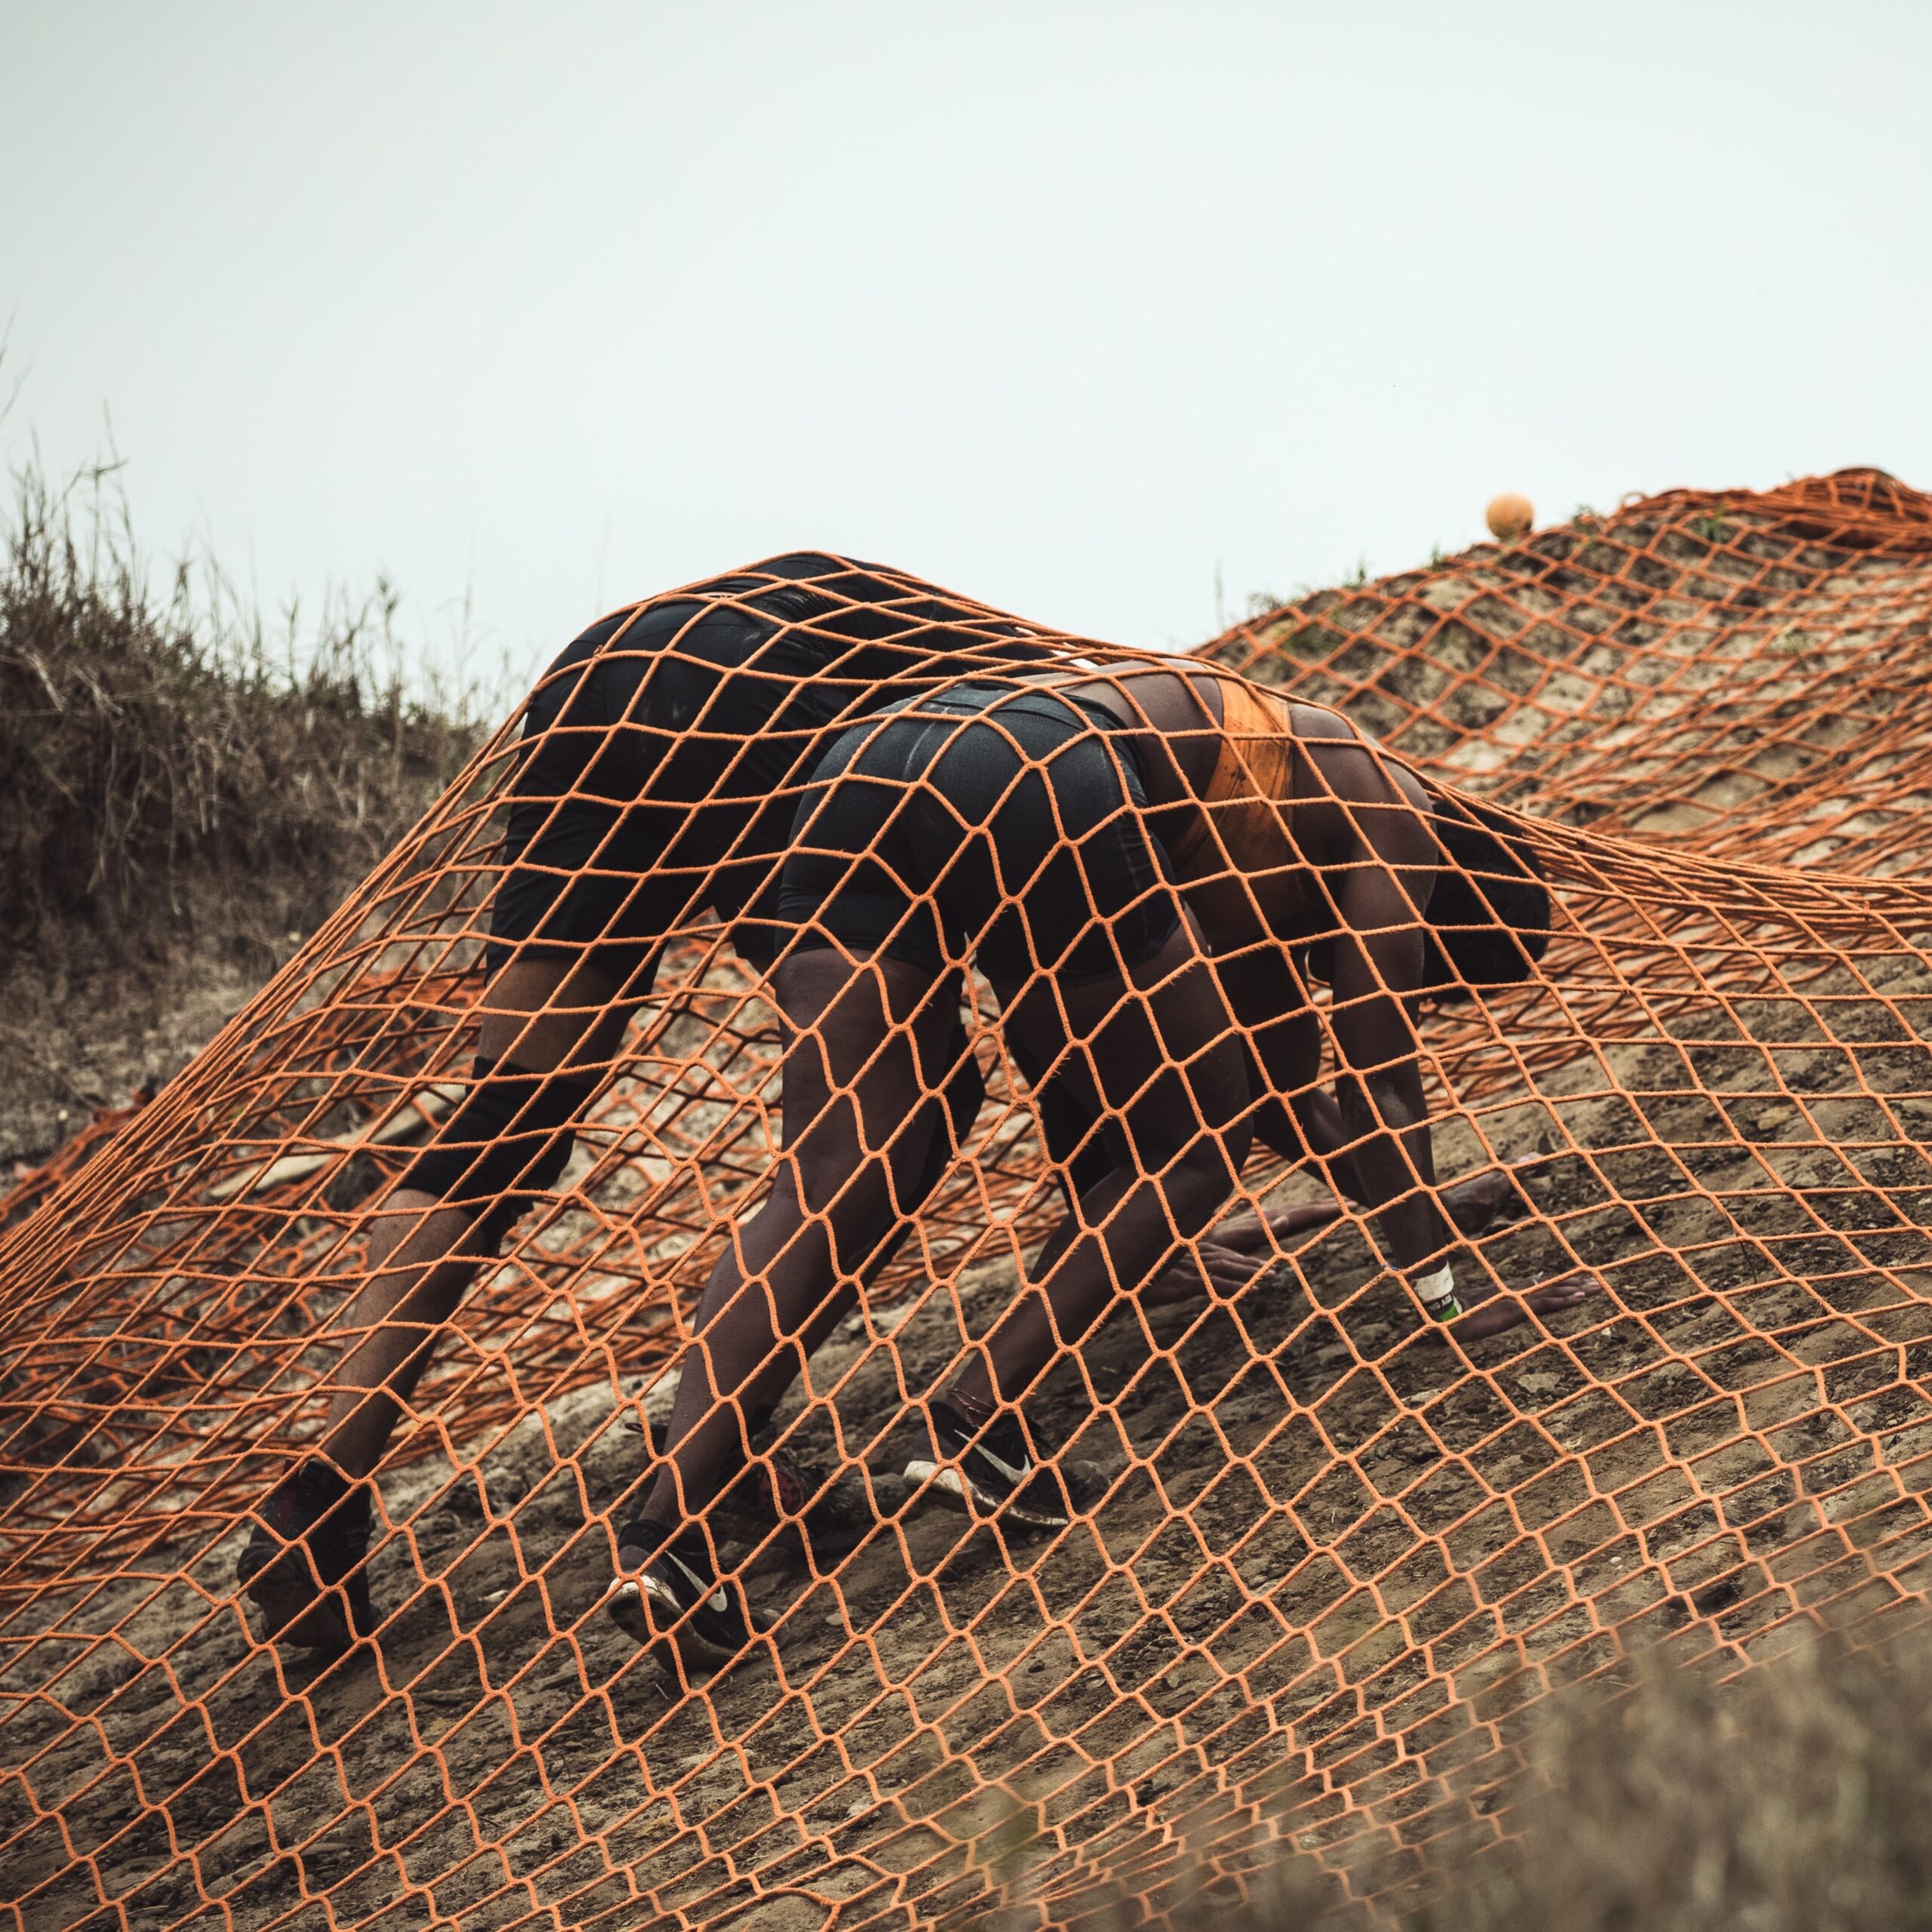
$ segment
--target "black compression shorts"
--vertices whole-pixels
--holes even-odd
[[[855,953],[881,952],[938,974],[973,953],[989,979],[1008,992],[1041,971],[1075,981],[1115,977],[1158,951],[1180,924],[1180,912],[1164,851],[1144,824],[1145,784],[1119,722],[1108,712],[1047,690],[977,681],[899,702],[843,733],[817,767],[798,817],[777,900],[780,919]]]
[[[586,955],[629,980],[678,924],[704,907],[731,921],[738,949],[761,960],[775,952],[782,935],[768,923],[775,908],[777,874],[806,777],[845,723],[908,689],[952,681],[991,661],[1038,662],[1047,649],[1020,625],[954,604],[912,577],[818,553],[799,552],[613,614],[575,640],[552,665],[525,712],[521,760],[509,783],[505,870],[491,907],[489,968],[495,972],[509,957],[577,958]]]

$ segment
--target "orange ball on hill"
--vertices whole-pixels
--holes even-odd
[[[1489,530],[1500,542],[1511,542],[1527,534],[1534,523],[1534,508],[1527,497],[1512,492],[1497,495],[1488,505],[1484,515]]]

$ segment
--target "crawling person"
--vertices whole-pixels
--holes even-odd
[[[368,1484],[436,1343],[479,1266],[497,1255],[511,1226],[565,1168],[576,1122],[619,1060],[629,1020],[651,992],[666,939],[700,911],[728,922],[740,952],[761,966],[777,949],[775,863],[789,841],[801,782],[850,721],[895,697],[978,672],[1075,662],[1071,648],[904,574],[819,553],[798,552],[614,612],[570,644],[545,673],[527,708],[509,798],[504,869],[493,898],[476,1057],[466,1092],[384,1201],[371,1240],[370,1272],[345,1313],[326,1434],[263,1503],[237,1571],[269,1635],[331,1649],[372,1626],[365,1559],[372,1519]],[[955,1080],[931,1099],[925,1140],[938,1156],[970,1126],[982,1094],[971,1056],[954,1054]],[[806,1506],[823,1547],[857,1534],[846,1498],[818,1484]],[[753,1514],[771,1520],[800,1495],[796,1473],[766,1463],[769,1482],[740,1492]]]
[[[866,1263],[924,1195],[958,1041],[955,977],[970,958],[996,989],[1002,1045],[1066,1122],[1052,1155],[1073,1202],[1014,1304],[944,1386],[916,1402],[928,1447],[906,1470],[914,1495],[1020,1527],[1064,1527],[1076,1506],[1026,1423],[1024,1398],[1112,1307],[1201,1254],[1258,1132],[1364,1205],[1423,1318],[1465,1346],[1583,1299],[1582,1280],[1506,1294],[1461,1247],[1438,1190],[1414,1028],[1420,1001],[1527,979],[1548,942],[1549,895],[1509,823],[1436,794],[1332,710],[1263,696],[1232,675],[1164,666],[977,678],[890,705],[838,736],[814,771],[783,868],[778,906],[793,939],[772,982],[795,1044],[783,1066],[783,1152],[768,1198],[740,1227],[701,1303],[661,1457],[636,1517],[621,1527],[611,1614],[640,1641],[669,1640],[700,1666],[733,1656],[763,1629],[718,1561],[709,1513],[742,1469],[748,1413],[768,1413],[861,1282]],[[1337,1054],[1337,1094],[1320,1084],[1324,1034]],[[1332,992],[1322,1019],[1309,993],[1318,978]]]

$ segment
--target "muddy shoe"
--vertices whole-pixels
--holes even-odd
[[[611,1619],[638,1644],[651,1649],[667,1644],[675,1651],[688,1672],[710,1672],[731,1661],[771,1629],[771,1619],[752,1610],[736,1583],[717,1578],[703,1537],[691,1533],[671,1538],[657,1525],[639,1521],[626,1526],[619,1534],[620,1560],[640,1566],[617,1577],[605,1595],[605,1608]]]
[[[277,1487],[264,1502],[237,1565],[237,1583],[260,1612],[263,1639],[322,1651],[343,1652],[377,1627],[368,1591],[366,1558],[373,1521],[371,1491],[366,1484],[351,1484],[326,1464],[309,1460]]]
[[[841,1555],[858,1545],[878,1521],[861,1481],[848,1476],[828,1480],[821,1470],[800,1461],[783,1449],[769,1447],[755,1452],[758,1458],[731,1484],[715,1506],[720,1519],[740,1534],[759,1542],[780,1524],[795,1526],[817,1558]],[[653,1461],[662,1457],[664,1444],[660,1430],[626,1420],[626,1426],[644,1435]]]
[[[801,1463],[781,1449],[767,1449],[720,1499],[718,1511],[743,1534],[760,1539],[780,1523],[795,1524],[816,1557],[838,1555],[856,1547],[878,1521],[860,1481],[845,1476],[829,1481],[820,1470]]]
[[[904,1472],[912,1509],[933,1502],[983,1519],[997,1518],[1003,1524],[1051,1532],[1067,1528],[1084,1499],[1071,1493],[1060,1470],[1033,1463],[1017,1418],[1005,1414],[977,1428],[944,1401],[929,1404],[931,1454],[909,1462]]]

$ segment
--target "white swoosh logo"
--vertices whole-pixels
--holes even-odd
[[[1031,1477],[1033,1469],[1029,1460],[1016,1467],[1005,1461],[982,1443],[974,1446],[979,1454],[1009,1482],[1017,1487],[1023,1485]]]

